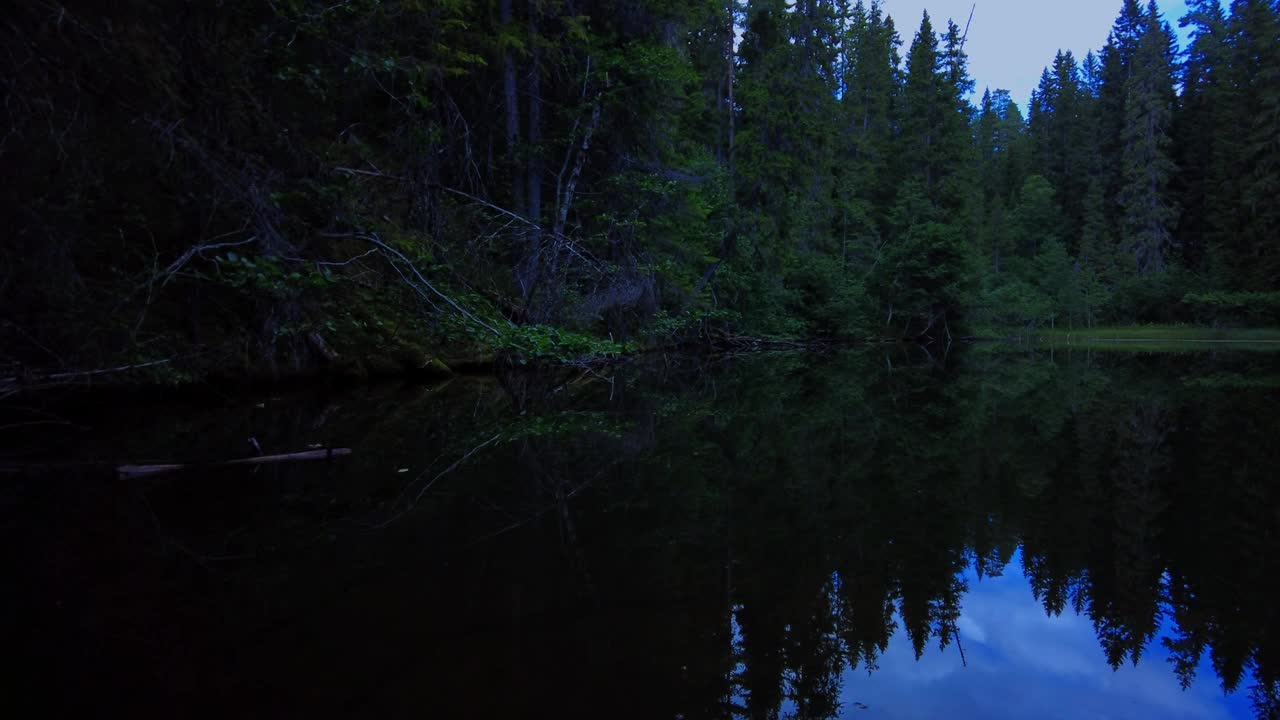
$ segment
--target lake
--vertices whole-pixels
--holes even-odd
[[[513,371],[440,383],[250,394],[144,403],[117,399],[58,413],[75,426],[14,427],[0,437],[0,514],[9,588],[3,595],[6,645],[19,666],[5,674],[6,698],[37,716],[314,716],[754,718],[1273,718],[1280,712],[1280,355],[1240,352],[1126,353],[979,345],[942,351],[898,346],[824,354],[780,353],[720,358],[652,355],[611,370]],[[316,447],[351,448],[351,455],[326,461],[230,466],[210,463]],[[195,469],[122,479],[116,464],[186,462]]]

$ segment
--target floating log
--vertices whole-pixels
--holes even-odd
[[[353,451],[348,448],[329,448],[327,449],[311,450],[292,453],[256,456],[212,463],[190,464],[166,464],[122,465],[117,468],[118,475],[123,478],[143,477],[198,467],[243,465],[254,465],[285,462],[317,460],[321,460],[350,455]]]

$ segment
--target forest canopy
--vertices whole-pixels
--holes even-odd
[[[1184,18],[1164,18],[1156,4],[1123,0],[1105,46],[1080,58],[1064,48],[1051,59],[1026,109],[1002,89],[977,89],[967,67],[965,27],[939,18],[890,18],[877,2],[837,0],[303,0],[226,4],[74,1],[21,3],[2,25],[4,117],[0,294],[0,364],[51,370],[195,357],[183,367],[266,367],[276,374],[370,351],[419,360],[455,348],[570,355],[724,336],[840,339],[954,337],[1002,329],[1146,322],[1267,325],[1280,319],[1280,10],[1275,0],[1193,0]],[[1171,22],[1187,28],[1191,42],[1179,50]]]

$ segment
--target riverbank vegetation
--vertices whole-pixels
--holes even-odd
[[[1041,329],[1036,336],[1050,340],[1090,339],[1123,341],[1128,340],[1162,340],[1174,342],[1236,342],[1249,343],[1272,342],[1280,343],[1280,330],[1260,328],[1209,327],[1189,325],[1134,325],[1091,328],[1083,328],[1078,330],[1056,329]]]
[[[1255,326],[1280,323],[1280,41],[1280,11],[1273,0],[1195,1],[1184,19],[1192,41],[1183,53],[1156,5],[1124,0],[1107,44],[1096,54],[1057,53],[1025,112],[1001,89],[975,94],[965,55],[966,27],[929,18],[890,18],[878,4],[840,0],[581,1],[572,0],[297,0],[214,6],[40,0],[13,10],[3,27],[4,178],[0,202],[0,375],[14,380],[144,366],[156,379],[182,381],[241,371],[275,377],[323,368],[427,368],[443,357],[575,358],[720,338],[952,338],[972,327],[1029,328],[1160,322]]]

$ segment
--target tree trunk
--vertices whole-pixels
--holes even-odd
[[[514,170],[518,167],[517,153],[519,142],[519,104],[517,90],[517,65],[510,48],[504,48],[503,57],[503,85],[506,122],[505,130],[508,158],[512,168],[512,206],[516,208],[524,207],[523,178],[521,173]],[[500,0],[499,7],[500,22],[505,31],[513,21],[512,0]]]
[[[530,15],[528,23],[531,58],[528,74],[528,120],[527,143],[530,153],[527,165],[527,217],[533,223],[540,223],[542,200],[542,161],[540,148],[542,129],[542,106],[540,68],[539,64],[541,52],[538,45],[536,9],[537,0],[529,0]],[[536,228],[531,232],[534,243],[538,241],[539,232]]]
[[[735,26],[734,7],[737,0],[729,0],[729,17],[726,53],[728,61],[727,66],[727,82],[728,86],[727,99],[728,131],[728,175],[730,196],[733,197],[734,167],[735,126],[735,100],[734,93],[735,59],[734,43],[735,37]]]
[[[580,148],[578,149],[574,164],[558,208],[553,231],[557,241],[564,231],[576,188],[582,172],[594,133],[600,123],[601,115],[601,93],[597,92],[595,99],[590,120],[585,130]]]
[[[528,0],[527,38],[530,51],[530,59],[527,71],[527,97],[526,159],[525,174],[526,198],[525,215],[530,224],[526,231],[526,240],[523,257],[516,270],[517,281],[521,288],[523,300],[522,319],[526,321],[533,319],[535,299],[542,276],[542,235],[541,231],[543,162],[541,157],[542,111],[540,64],[541,51],[539,47],[538,28],[538,0]]]

